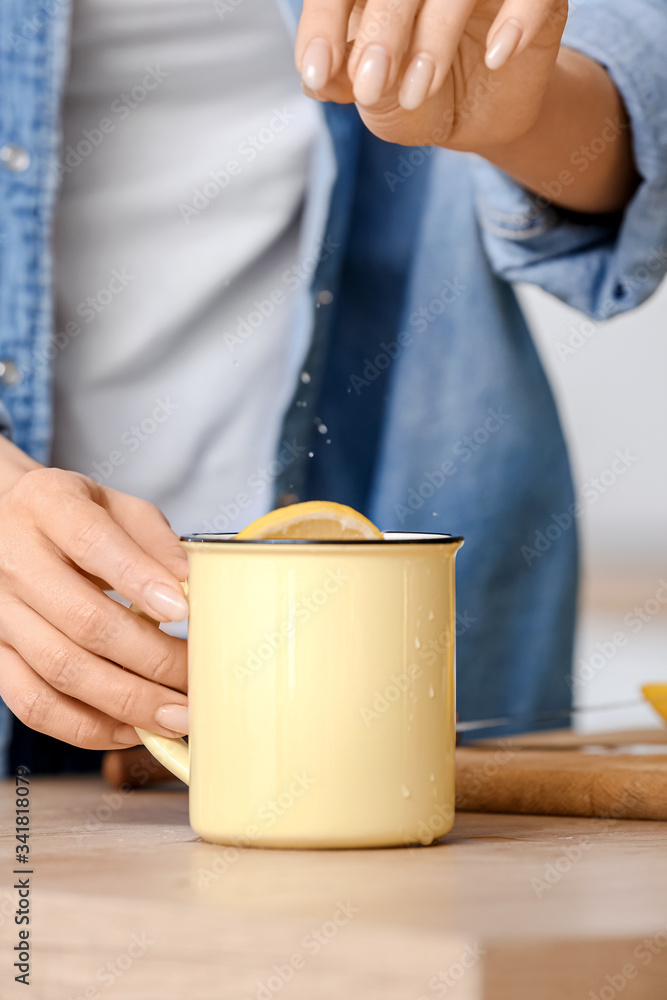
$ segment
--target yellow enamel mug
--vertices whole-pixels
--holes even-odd
[[[190,787],[190,823],[204,840],[216,843],[279,848],[376,847],[430,842],[450,830],[454,816],[455,687],[455,555],[464,540],[446,535],[388,532],[383,541],[237,540],[231,535],[198,534],[180,538],[189,555],[188,595],[190,607],[188,649],[190,742],[136,730],[148,749]]]

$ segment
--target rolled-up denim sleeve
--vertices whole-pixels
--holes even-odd
[[[12,439],[12,421],[7,407],[0,400],[0,434],[8,438]]]
[[[655,291],[667,270],[667,74],[665,56],[667,45],[667,2],[660,0],[579,0],[571,13],[562,43],[583,53],[605,66],[622,96],[629,116],[635,160],[642,181],[625,212],[606,217],[583,217],[560,210],[549,202],[549,193],[554,198],[560,182],[557,176],[545,180],[542,194],[529,192],[495,167],[476,158],[473,168],[476,182],[478,212],[487,253],[496,272],[506,280],[536,284],[599,321],[637,306]],[[601,124],[600,136],[592,136],[589,148],[572,151],[570,174],[584,171],[588,162],[621,132],[623,123],[609,120]]]

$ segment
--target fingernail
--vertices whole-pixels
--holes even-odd
[[[402,82],[399,94],[399,103],[406,110],[413,110],[420,106],[425,99],[431,85],[435,72],[435,62],[427,55],[419,55],[414,58],[409,65]]]
[[[134,728],[126,724],[122,724],[115,729],[113,735],[113,740],[117,743],[132,746],[136,746],[141,742]]]
[[[331,73],[332,53],[329,45],[324,39],[316,38],[309,42],[304,54],[302,62],[302,81],[309,90],[317,91],[324,87],[328,81]]]
[[[509,19],[500,27],[486,53],[485,60],[488,69],[497,70],[504,66],[516,49],[522,37],[523,29],[520,23],[513,19]]]
[[[363,106],[370,106],[376,103],[382,95],[389,72],[389,57],[385,49],[378,45],[370,45],[365,50],[355,77],[353,92],[356,101]]]
[[[188,720],[188,707],[176,704],[168,704],[160,708],[156,713],[156,721],[159,727],[167,729],[176,734],[186,735],[189,729]]]
[[[159,584],[150,584],[144,592],[144,599],[148,609],[154,612],[157,617],[166,621],[180,621],[188,616],[189,608],[183,593]]]

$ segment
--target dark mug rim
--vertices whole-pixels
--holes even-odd
[[[464,544],[463,536],[451,535],[442,533],[420,532],[386,531],[383,535],[382,541],[391,541],[393,545],[417,544],[421,545],[438,544]],[[306,539],[271,538],[267,539],[242,539],[240,544],[261,545],[304,545],[335,546],[340,545],[363,546],[374,546],[380,543],[381,539]],[[217,544],[232,543],[239,544],[235,541],[237,533],[200,532],[179,536],[181,542],[204,542]],[[396,539],[391,536],[402,536]]]

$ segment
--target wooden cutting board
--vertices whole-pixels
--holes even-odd
[[[463,811],[633,819],[667,820],[667,729],[589,735],[585,736],[562,730],[488,740],[456,749],[456,808]]]

